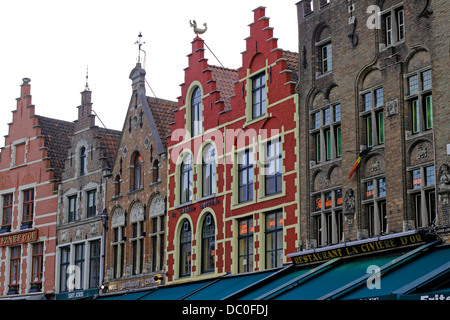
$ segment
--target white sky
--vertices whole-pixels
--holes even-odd
[[[196,20],[200,28],[206,22],[208,26],[207,32],[201,36],[225,67],[236,68],[241,66],[241,52],[245,50],[245,40],[250,32],[248,25],[253,22],[253,9],[264,5],[280,49],[298,51],[298,34],[296,4],[299,0],[177,0],[166,1],[146,0],[89,0],[22,0],[1,2],[0,11],[0,146],[4,146],[4,137],[8,132],[8,123],[12,122],[12,111],[16,109],[16,99],[20,94],[20,86],[24,77],[31,78],[32,103],[36,106],[36,114],[73,122],[77,117],[77,107],[81,102],[80,92],[84,90],[87,65],[89,69],[89,87],[92,92],[93,108],[107,128],[121,130],[131,94],[131,82],[128,77],[137,62],[138,50],[137,46],[138,34],[142,32],[144,44],[142,49],[146,51],[146,64],[147,80],[157,97],[175,101],[181,95],[180,84],[184,82],[184,70],[188,65],[187,55],[191,52],[191,41],[196,37],[189,24],[189,20]],[[220,65],[207,49],[204,54],[212,65]],[[147,96],[154,95],[147,86]],[[100,121],[96,120],[97,125],[101,126]]]

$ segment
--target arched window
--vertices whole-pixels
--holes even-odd
[[[196,87],[193,92],[191,100],[191,135],[194,136],[201,134],[202,130],[202,119],[201,98],[201,89],[198,87]]]
[[[142,164],[142,158],[138,151],[136,153],[134,158],[133,167],[133,190],[135,190],[141,188],[142,184],[141,178]]]
[[[180,276],[190,276],[191,270],[191,227],[189,221],[185,220],[183,223],[181,232],[180,237]]]
[[[84,175],[86,172],[86,148],[84,147],[83,146],[80,150],[80,176]]]
[[[215,223],[212,214],[208,213],[205,218],[203,223],[202,232],[202,263],[201,267],[202,273],[210,272],[214,272],[215,262]]]
[[[192,171],[192,158],[190,154],[189,154],[185,156],[181,165],[181,173],[180,190],[181,192],[180,203],[184,203],[192,200],[192,192],[193,188],[192,183],[193,178]]]
[[[211,195],[215,193],[216,183],[216,179],[215,175],[216,171],[215,162],[215,150],[212,144],[207,145],[203,152],[202,171],[202,195],[205,196]]]

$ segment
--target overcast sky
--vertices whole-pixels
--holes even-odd
[[[196,37],[188,21],[195,20],[201,28],[206,21],[208,28],[207,32],[201,36],[223,65],[228,68],[237,68],[241,66],[241,52],[245,50],[245,40],[249,35],[249,24],[253,22],[253,9],[264,6],[279,47],[285,50],[298,51],[298,36],[296,6],[297,0],[178,0],[166,1],[144,0],[111,0],[107,1],[93,0],[23,0],[2,2],[0,13],[0,146],[4,146],[4,137],[8,132],[8,125],[12,120],[12,111],[16,109],[16,99],[20,94],[20,86],[24,77],[31,78],[32,103],[36,106],[36,114],[73,122],[77,117],[77,107],[81,102],[80,92],[84,91],[87,66],[89,70],[89,87],[92,92],[93,108],[108,128],[121,130],[131,94],[131,82],[128,77],[137,62],[138,52],[137,44],[138,34],[142,32],[144,44],[142,49],[146,51],[146,64],[147,80],[157,97],[176,101],[181,92],[179,85],[184,82],[184,70],[188,65],[187,55],[191,52],[191,41]],[[204,52],[210,64],[221,65],[208,50]],[[153,96],[152,92],[147,86],[147,96]]]

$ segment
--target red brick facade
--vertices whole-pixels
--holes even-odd
[[[285,255],[294,251],[298,244],[299,222],[298,199],[298,107],[295,89],[297,82],[297,54],[279,49],[264,8],[254,9],[254,22],[250,26],[250,37],[246,39],[247,49],[242,55],[242,67],[235,71],[210,65],[205,57],[205,42],[198,36],[192,41],[192,52],[189,56],[189,66],[185,70],[185,81],[182,85],[171,136],[169,141],[167,265],[168,281],[178,281],[216,276],[228,272],[236,273],[263,270],[274,267],[278,267],[287,262]]]

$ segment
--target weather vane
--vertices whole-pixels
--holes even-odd
[[[138,44],[138,48],[139,52],[138,55],[138,59],[137,59],[139,63],[141,60],[141,51],[144,52],[145,55],[147,53],[141,48],[144,43],[145,45],[145,42],[142,42],[142,34],[140,31],[138,36],[139,38],[139,40],[134,43],[137,44]],[[144,67],[145,65],[145,56],[144,58]]]
[[[207,30],[207,23],[205,23],[202,25],[206,28],[201,29],[197,27],[197,25],[196,20],[192,20],[194,21],[190,21],[190,26],[193,28],[194,32],[196,35],[205,33]]]
[[[88,91],[90,90],[88,84],[88,67],[87,65],[86,76],[86,81],[85,90]]]

